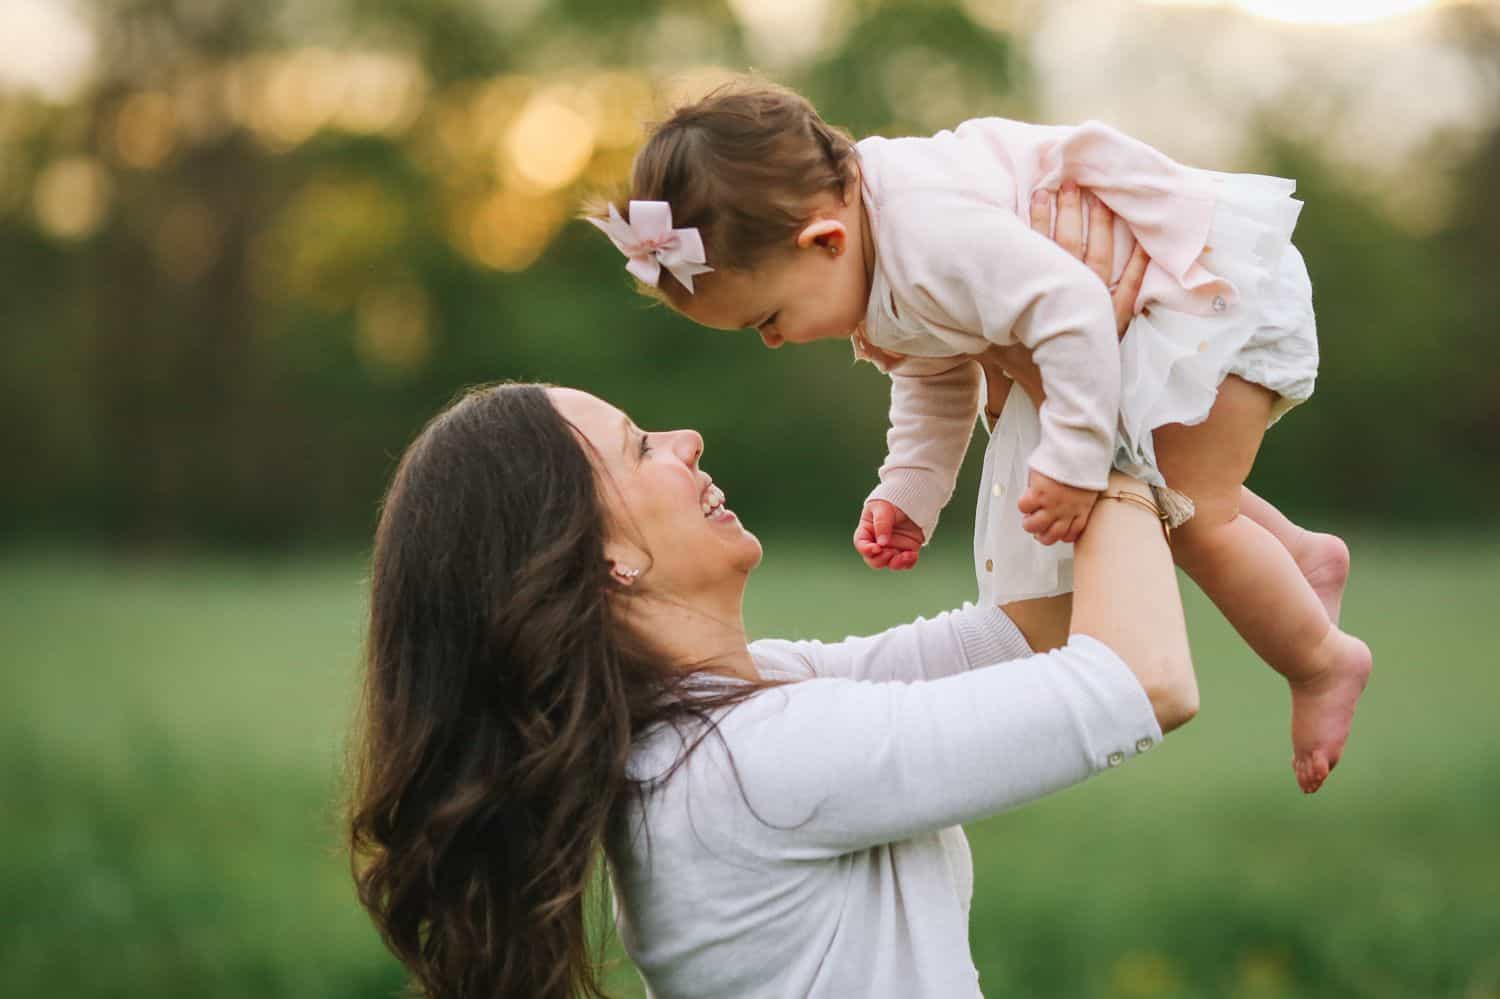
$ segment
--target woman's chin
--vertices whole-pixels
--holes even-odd
[[[735,518],[734,523],[738,530],[736,563],[744,572],[748,572],[760,564],[763,556],[763,548],[757,536]]]
[[[763,556],[763,548],[757,537],[747,530],[745,535],[749,542],[747,546],[747,557],[743,567],[747,573],[755,568],[761,563]]]

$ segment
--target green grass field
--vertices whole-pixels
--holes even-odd
[[[1500,588],[1500,544],[1372,535],[1355,539],[1356,565],[1344,623],[1374,647],[1377,667],[1343,765],[1317,797],[1301,797],[1290,774],[1285,687],[1251,657],[1195,591],[1187,595],[1204,707],[1198,720],[1137,763],[1041,803],[970,828],[977,869],[971,943],[988,996],[1421,997],[1500,997],[1500,656],[1486,629]],[[282,564],[207,560],[143,565],[89,556],[21,553],[0,560],[0,815],[0,993],[8,997],[362,997],[394,995],[402,979],[355,903],[338,843],[336,799],[342,742],[358,668],[364,569],[357,559]],[[749,618],[755,635],[831,637],[879,628],[960,602],[973,586],[963,550],[934,551],[916,574],[876,577],[840,548],[773,538],[751,588]],[[640,994],[627,967],[614,977],[622,997]]]

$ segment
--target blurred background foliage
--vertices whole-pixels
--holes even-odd
[[[1500,473],[1500,8],[1487,0],[6,0],[0,7],[0,419],[13,456],[0,498],[0,995],[92,998],[127,995],[347,997],[396,994],[402,978],[356,905],[337,843],[339,754],[358,672],[366,550],[381,490],[405,442],[461,386],[498,379],[540,379],[594,390],[649,427],[696,426],[709,442],[705,464],[768,547],[748,608],[753,633],[835,638],[953,606],[974,594],[966,552],[973,462],[924,569],[898,578],[867,573],[845,541],[883,450],[886,382],[837,343],[768,353],[752,334],[701,331],[633,294],[616,251],[575,213],[624,178],[643,120],[747,67],[799,88],[854,135],[927,133],[977,114],[1112,122],[1194,165],[1296,176],[1306,205],[1296,235],[1314,278],[1324,362],[1316,397],[1270,434],[1252,484],[1309,522],[1351,529],[1357,568],[1344,619],[1375,648],[1378,668],[1345,762],[1327,790],[1304,802],[1285,771],[1285,695],[1199,595],[1187,594],[1204,716],[1136,768],[971,829],[977,862],[972,944],[988,993],[1031,996],[1500,997],[1500,781],[1493,638],[1481,629],[1500,580],[1493,512]],[[640,992],[624,965],[612,980],[626,997]]]
[[[73,8],[92,39],[86,77],[63,97],[12,83],[0,92],[0,419],[11,428],[17,470],[0,493],[0,531],[86,535],[145,546],[330,544],[364,539],[394,454],[458,386],[499,378],[542,379],[586,387],[628,408],[644,426],[697,425],[711,444],[707,461],[748,519],[847,530],[882,452],[884,379],[836,344],[766,355],[752,336],[700,331],[633,295],[611,246],[575,217],[584,194],[614,189],[625,175],[643,120],[737,68],[753,66],[810,94],[828,118],[858,134],[928,132],[976,114],[1041,115],[1034,35],[1059,14],[1032,3],[841,0],[709,3],[566,0],[340,0],[243,4],[217,0],[99,0]],[[1396,154],[1377,141],[1352,149],[1321,125],[1342,115],[1336,86],[1302,67],[1267,101],[1240,100],[1236,140],[1192,160],[1204,166],[1295,175],[1307,204],[1297,234],[1314,277],[1324,358],[1317,400],[1270,437],[1255,482],[1289,508],[1361,520],[1478,522],[1500,487],[1500,290],[1491,271],[1500,251],[1500,33],[1492,8],[1454,4],[1431,12],[1429,29],[1465,67],[1471,116],[1461,124],[1435,122],[1417,146]],[[1170,128],[1200,119],[1223,130],[1225,114],[1199,115],[1182,100],[1193,71],[1179,66],[1177,91],[1128,123],[1181,158],[1197,149]],[[1208,46],[1237,47],[1242,14],[1141,6],[1138,18],[1195,20]],[[1086,6],[1070,15],[1080,26],[1102,16]],[[1388,122],[1411,108],[1384,106]]]

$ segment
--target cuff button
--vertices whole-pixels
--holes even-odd
[[[1124,752],[1116,751],[1109,754],[1107,758],[1107,765],[1112,768],[1120,766],[1124,759]]]

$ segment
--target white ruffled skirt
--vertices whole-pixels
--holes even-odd
[[[1270,423],[1312,395],[1317,373],[1318,351],[1310,281],[1302,257],[1290,240],[1302,204],[1292,198],[1295,182],[1277,177],[1203,172],[1219,193],[1203,264],[1238,289],[1238,302],[1215,301],[1209,314],[1194,314],[1150,304],[1132,320],[1121,345],[1122,389],[1114,466],[1156,487],[1170,490],[1157,465],[1151,431],[1168,423],[1197,424],[1207,417],[1224,377],[1236,375],[1278,393]],[[1072,544],[1042,545],[1023,530],[1016,504],[1028,485],[1030,455],[1041,439],[1037,410],[1023,391],[1011,391],[993,429],[986,449],[975,523],[974,558],[980,597],[991,605],[1072,591]]]

